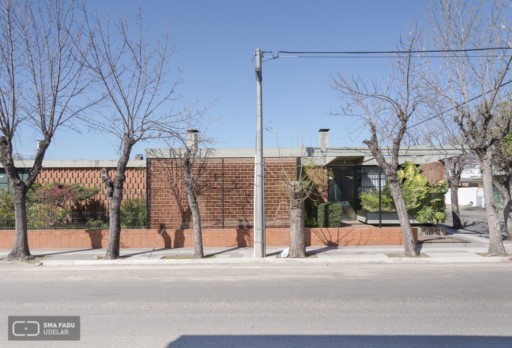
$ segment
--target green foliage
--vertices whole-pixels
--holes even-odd
[[[88,219],[85,225],[86,229],[93,230],[97,230],[108,229],[109,225],[108,223],[100,219]]]
[[[435,224],[445,221],[447,216],[445,209],[444,196],[448,190],[448,185],[443,181],[435,185],[431,185],[418,167],[413,162],[406,162],[403,167],[396,173],[400,181],[403,195],[408,213],[414,216],[417,221],[421,223],[431,223]],[[379,197],[378,191],[374,190],[360,194],[361,202],[363,209],[372,212],[380,211],[378,203]],[[396,211],[390,188],[386,186],[382,191],[382,212]]]
[[[28,228],[34,229],[63,227],[68,226],[72,223],[71,215],[78,211],[82,202],[92,197],[98,193],[100,189],[95,187],[91,188],[85,187],[79,184],[68,185],[56,183],[41,184],[37,183],[32,186],[27,195],[27,220]],[[12,193],[8,190],[0,190],[0,227],[6,228],[10,228],[14,227],[15,221],[14,207]]]
[[[500,143],[500,146],[503,146],[507,154],[512,155],[512,132],[511,132],[502,139]]]
[[[37,203],[55,206],[76,205],[83,201],[92,197],[101,191],[100,189],[95,187],[90,188],[77,184],[68,185],[57,183],[49,183],[47,184],[35,184],[29,192],[28,199],[30,203]]]
[[[318,227],[318,225],[317,221],[315,217],[311,217],[305,216],[305,227],[310,228]]]
[[[121,225],[123,228],[138,227],[145,227],[147,219],[147,208],[145,199],[136,198],[123,201],[121,209]]]
[[[61,207],[55,207],[50,205],[37,203],[28,206],[27,212],[28,224],[28,228],[35,229],[57,227],[65,225],[67,218],[68,214],[67,210]]]
[[[317,215],[318,227],[338,227],[341,221],[343,214],[343,204],[340,202],[330,202],[326,203],[322,203],[318,205]]]
[[[371,212],[379,212],[379,196],[378,191],[374,190],[365,192],[361,193],[360,196],[361,204],[364,210]],[[391,195],[390,187],[384,187],[382,191],[381,200],[381,206],[383,212],[392,212],[396,211],[393,199]]]
[[[100,188],[96,187],[86,187],[81,185],[77,183],[67,186],[70,192],[70,197],[72,201],[76,204],[78,203],[86,200],[93,197],[98,194],[101,190]]]
[[[13,198],[11,194],[8,190],[4,189],[0,189],[0,228],[10,228],[14,227],[15,221]]]

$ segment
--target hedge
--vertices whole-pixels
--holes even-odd
[[[326,203],[322,203],[318,205],[317,213],[317,217],[318,227],[338,227],[341,221],[343,214],[343,206],[344,206],[343,202],[330,202]]]

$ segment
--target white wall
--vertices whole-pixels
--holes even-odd
[[[458,190],[459,201],[459,205],[464,206],[469,206],[469,205],[485,207],[485,203],[483,197],[483,189],[475,187],[469,187],[465,188],[463,187]],[[445,196],[445,203],[450,206],[451,203],[451,189]]]

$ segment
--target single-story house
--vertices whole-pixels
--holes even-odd
[[[386,183],[385,175],[381,171],[367,147],[328,147],[328,130],[322,128],[319,133],[319,147],[286,148],[264,148],[265,168],[265,219],[267,227],[287,227],[289,223],[289,201],[286,183],[297,179],[301,174],[300,167],[315,171],[314,176],[318,186],[317,198],[324,201],[345,201],[355,208],[359,206],[359,194],[368,190],[383,188]],[[206,228],[223,228],[227,227],[250,228],[253,223],[254,148],[237,148],[233,149],[212,149],[199,151],[200,163],[195,170],[199,178],[198,185],[202,224]],[[180,160],[171,149],[146,149],[147,160],[149,221],[150,228],[166,227],[174,229],[190,227],[191,218],[187,206],[182,180],[176,180],[180,175]],[[421,146],[402,147],[400,154],[400,163],[411,161],[421,166],[424,173],[432,183],[444,179],[444,168],[440,160],[444,158],[461,154],[460,148],[452,147],[436,148]]]

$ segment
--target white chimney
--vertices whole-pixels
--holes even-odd
[[[319,140],[320,148],[324,151],[328,148],[329,144],[329,129],[319,129]]]
[[[194,153],[196,152],[198,148],[198,144],[199,132],[197,129],[189,129],[187,132],[187,137],[186,146]]]

